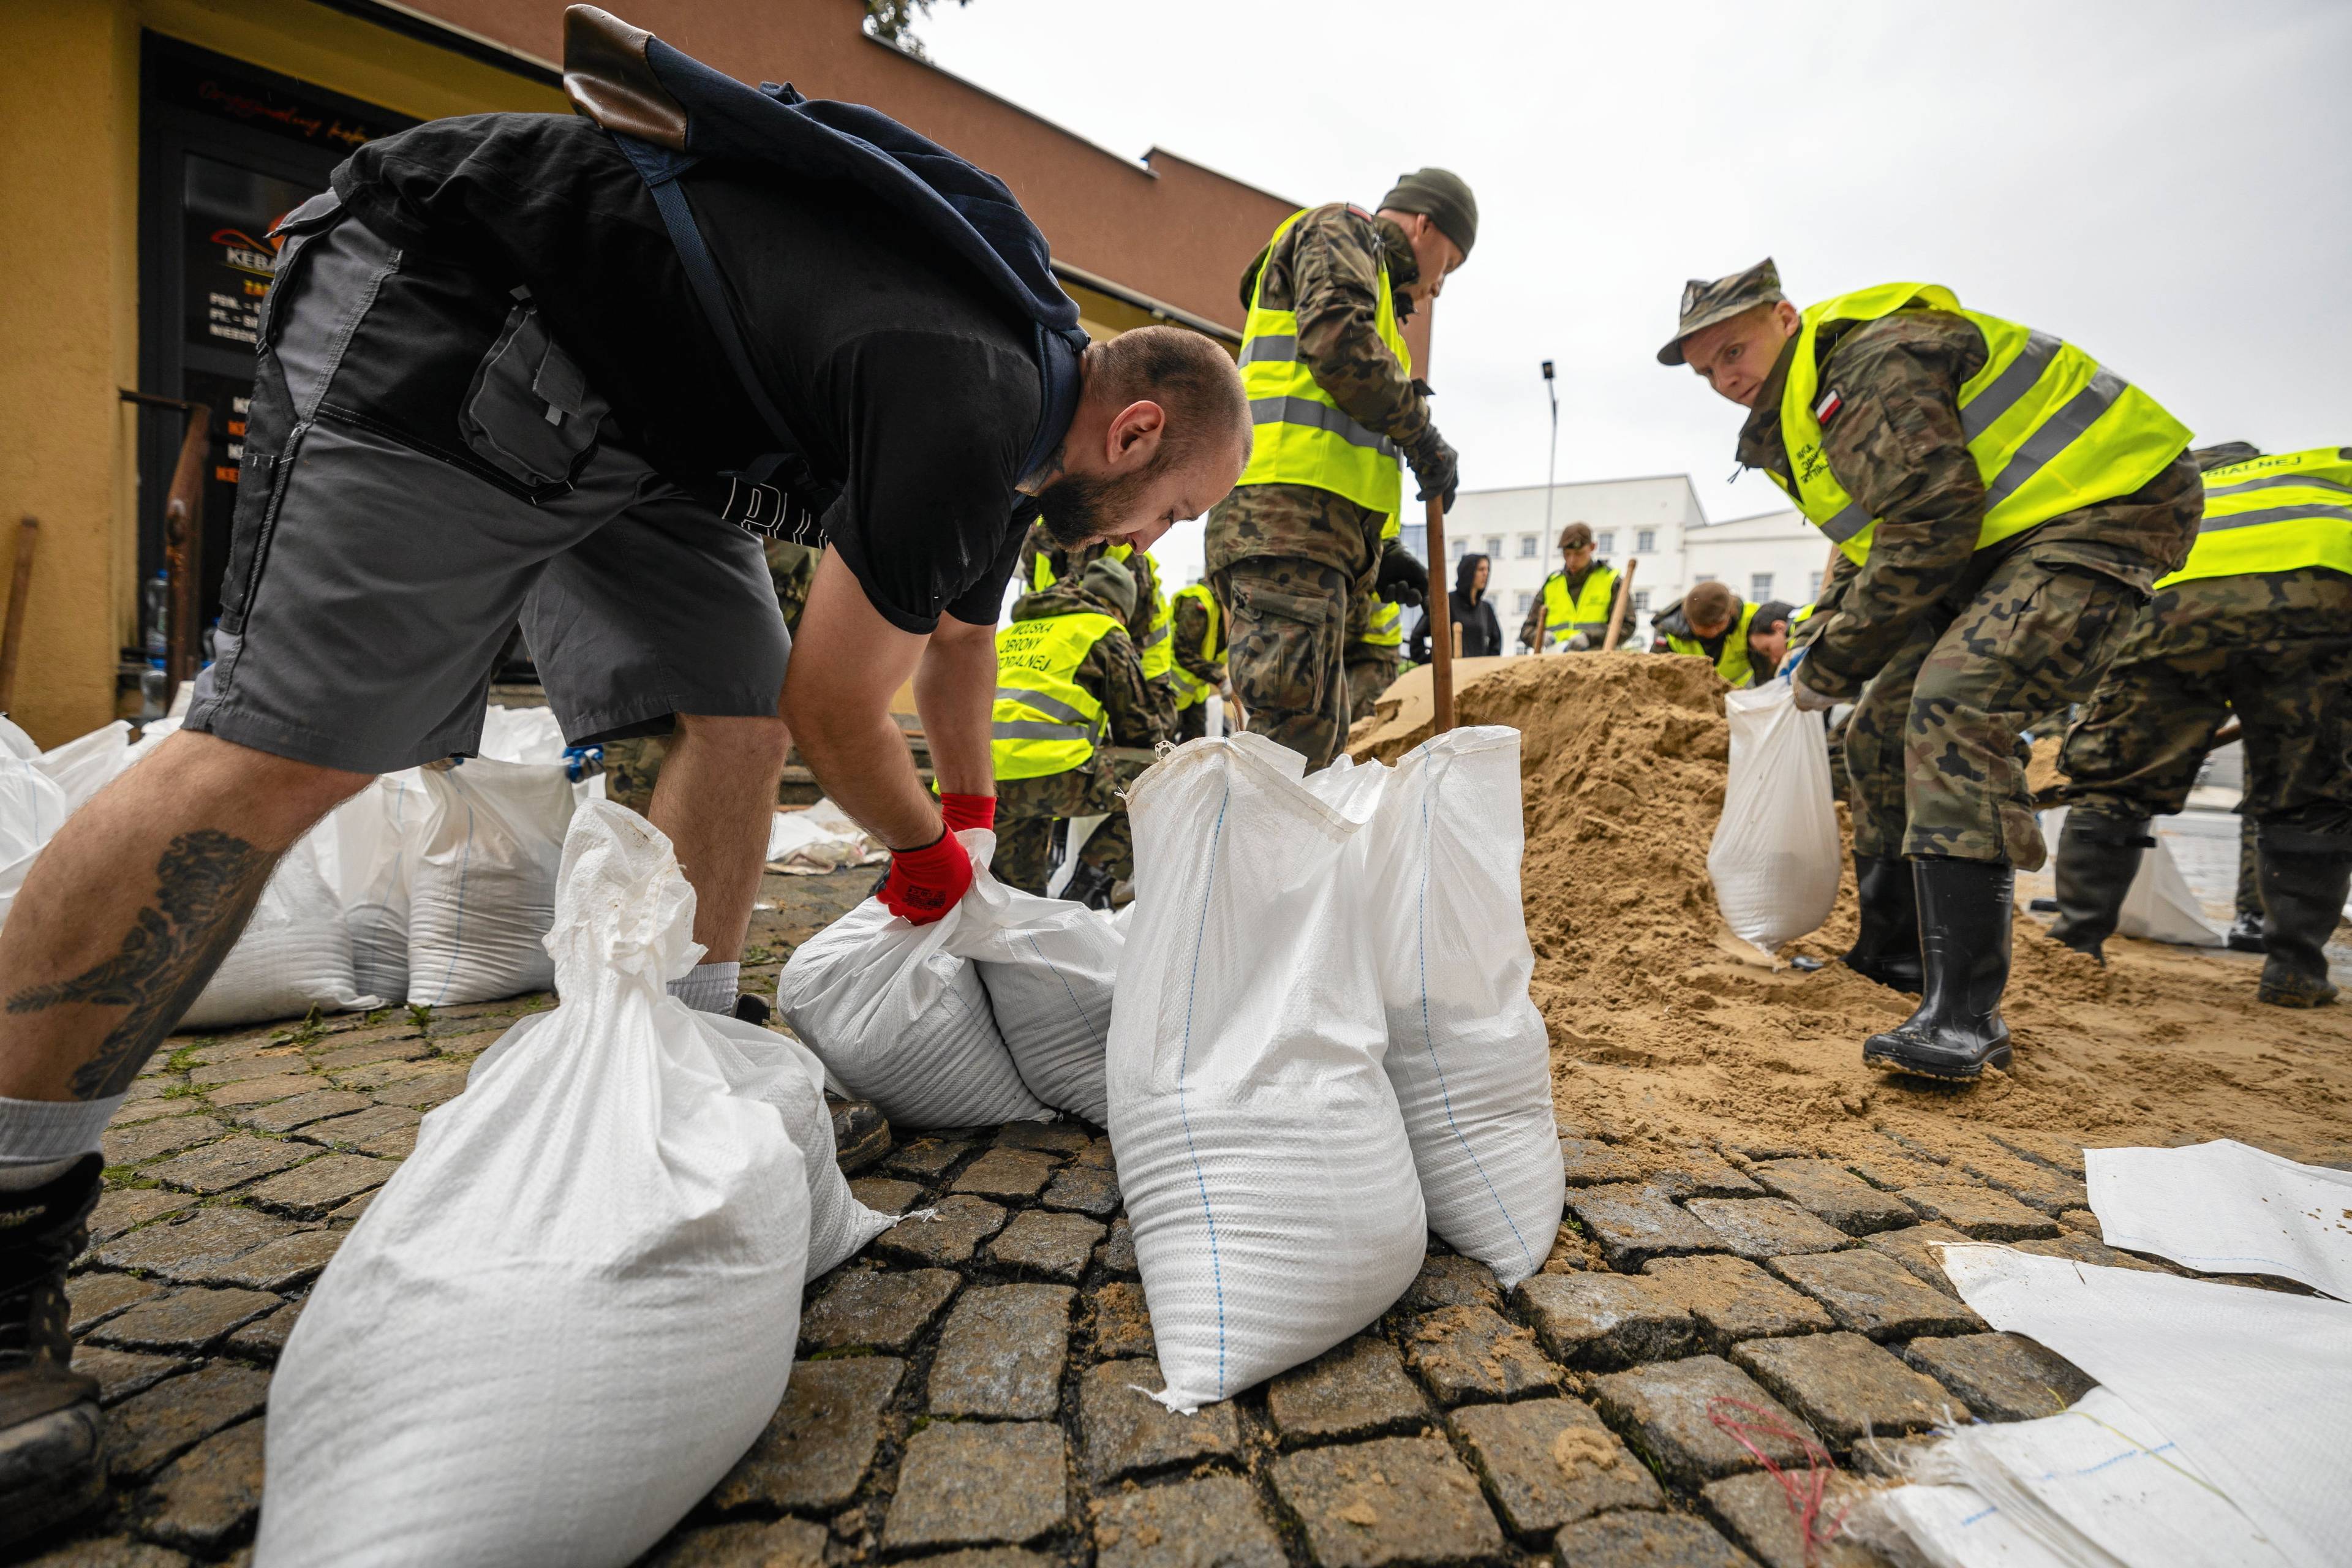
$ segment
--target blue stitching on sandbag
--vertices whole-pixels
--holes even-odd
[[[1217,875],[1216,855],[1230,795],[1229,778],[1213,833],[1208,858],[1209,878],[1203,892],[1188,991],[1183,1049],[1179,1060],[1178,1103],[1208,1227],[1213,1285],[1217,1303],[1219,1353],[1218,1392],[1222,1397],[1226,1390],[1226,1336],[1221,1267],[1213,1211],[1191,1130],[1186,1095],[1186,1081],[1194,997],[1197,994],[1198,963],[1205,935],[1206,909]]]
[[[1061,981],[1077,1016],[1096,1036],[1098,1044],[1107,1046],[1107,1037],[1103,1031],[1093,1025],[1075,994],[1075,990],[1066,978],[1046,954],[1038,942],[1036,933],[1029,932],[1025,938],[1046,968],[1056,979]]]

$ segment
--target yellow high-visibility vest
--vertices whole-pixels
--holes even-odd
[[[1362,646],[1392,648],[1401,647],[1402,640],[1401,606],[1395,603],[1375,596],[1366,620],[1365,629],[1356,640]]]
[[[1401,516],[1402,492],[1402,470],[1400,470],[1399,486],[1400,509],[1390,512],[1385,519],[1380,537],[1382,543],[1400,538],[1402,533]]]
[[[1160,590],[1160,574],[1157,561],[1148,551],[1142,552],[1147,571],[1134,573],[1137,593],[1142,593],[1147,574],[1154,599],[1142,634],[1138,640],[1141,665],[1147,680],[1169,674],[1173,667],[1173,650],[1168,637],[1171,625],[1168,598]],[[1128,563],[1133,572],[1134,548],[1120,542],[1106,547],[1102,558]]]
[[[2352,574],[2352,448],[2326,447],[2291,454],[2258,458],[2205,473],[2204,516],[2194,544],[2182,569],[2155,583],[2158,589],[2192,579],[2238,574],[2280,573],[2317,566]]]
[[[1107,734],[1108,721],[1105,706],[1076,680],[1076,668],[1098,641],[1115,632],[1124,637],[1126,629],[1117,618],[1090,611],[1018,621],[998,632],[999,682],[992,709],[992,746],[994,774],[1000,780],[1018,780],[1060,773],[1087,764]]]
[[[1589,570],[1580,593],[1570,595],[1564,572],[1555,572],[1545,580],[1542,590],[1546,618],[1542,641],[1568,642],[1579,631],[1588,632],[1597,641],[1604,637],[1619,574],[1611,567],[1596,564]]]
[[[1985,487],[1987,505],[1976,548],[1984,549],[2068,511],[2129,493],[2153,479],[2186,448],[2189,432],[2151,398],[2069,343],[2019,324],[1960,307],[1953,292],[1939,286],[1906,281],[1833,297],[1805,310],[1780,406],[1781,429],[1795,483],[1772,476],[1803,513],[1857,565],[1866,560],[1876,521],[1835,480],[1822,450],[1822,414],[1834,417],[1840,389],[1821,387],[1815,345],[1820,326],[1832,321],[1871,321],[1916,306],[1953,312],[1975,325],[1987,342],[1987,363],[1961,387],[1958,401],[1969,450]]]
[[[1205,584],[1193,584],[1177,592],[1176,601],[1193,600],[1201,605],[1206,616],[1206,628],[1200,654],[1202,660],[1213,665],[1223,660],[1225,650],[1221,607],[1212,589]],[[1182,664],[1174,661],[1171,639],[1170,673],[1179,711],[1206,700],[1215,689],[1193,676]],[[1172,629],[1172,614],[1169,621]]]
[[[1712,659],[1717,673],[1734,688],[1745,688],[1753,683],[1754,672],[1748,653],[1748,634],[1759,605],[1748,603],[1732,626],[1726,633],[1721,652]],[[1672,652],[1706,658],[1706,650],[1698,637],[1668,633],[1664,637]]]
[[[1255,429],[1255,445],[1239,485],[1298,484],[1330,490],[1370,510],[1392,515],[1401,510],[1402,485],[1398,447],[1386,437],[1357,421],[1318,383],[1298,353],[1298,322],[1295,312],[1266,308],[1263,268],[1246,318],[1239,360]],[[1383,263],[1377,281],[1376,331],[1409,376],[1412,358],[1396,319],[1389,274]],[[1269,243],[1269,251],[1307,213],[1302,209],[1279,225]]]

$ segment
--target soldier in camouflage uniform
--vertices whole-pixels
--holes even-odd
[[[2247,775],[2241,813],[2254,829],[2267,956],[2258,998],[2277,1005],[2315,1006],[2334,997],[2322,949],[2346,900],[2346,865],[2352,862],[2352,574],[2324,565],[2201,574],[2202,551],[2180,579],[2166,582],[2137,621],[2061,753],[2069,811],[2058,854],[2056,939],[2095,955],[2116,927],[2155,817],[2181,812],[2218,731],[2233,713],[2243,729]],[[2243,488],[2266,501],[2283,478],[2233,485],[2241,465],[2263,455],[2241,442],[2191,454],[2213,477],[2215,508]],[[2306,506],[2283,526],[2341,533],[2352,525],[2352,508],[2329,518]],[[2236,515],[2213,515],[2206,528],[2216,542],[2232,538]],[[2325,552],[2287,550],[2283,563]]]
[[[1378,700],[1397,679],[1402,657],[1402,638],[1395,642],[1368,640],[1374,617],[1383,610],[1393,610],[1395,604],[1363,587],[1350,597],[1344,656],[1350,706],[1350,722],[1373,713]]]
[[[1171,617],[1172,656],[1177,666],[1192,679],[1222,696],[1226,690],[1227,668],[1219,637],[1220,656],[1213,659],[1207,654],[1212,639],[1211,609],[1189,590],[1173,597]],[[1205,700],[1178,709],[1173,738],[1180,742],[1205,737],[1209,704]],[[1228,709],[1227,726],[1231,731],[1233,716]]]
[[[1476,205],[1464,182],[1442,170],[1423,170],[1401,181],[1373,214],[1339,203],[1313,209],[1291,222],[1244,272],[1240,295],[1245,308],[1296,316],[1296,331],[1244,339],[1243,367],[1271,353],[1297,358],[1331,404],[1285,411],[1299,398],[1253,399],[1258,452],[1238,487],[1208,515],[1206,563],[1229,618],[1228,678],[1252,729],[1306,756],[1310,770],[1328,763],[1343,742],[1351,714],[1346,653],[1351,601],[1367,586],[1426,592],[1427,570],[1381,534],[1392,505],[1370,505],[1322,485],[1252,478],[1284,468],[1275,455],[1305,417],[1353,424],[1350,440],[1384,439],[1412,465],[1423,497],[1450,501],[1457,485],[1455,456],[1431,422],[1427,394],[1378,329],[1391,310],[1400,322],[1415,305],[1433,299],[1475,240]]]
[[[1048,880],[1054,839],[1073,817],[1108,816],[1082,847],[1066,897],[1108,908],[1111,885],[1132,875],[1132,833],[1119,793],[1147,764],[1140,760],[1113,759],[1108,747],[1150,750],[1170,737],[1168,726],[1142,676],[1139,656],[1123,626],[1133,610],[1134,578],[1122,563],[1097,559],[1074,581],[1064,580],[1017,599],[1011,611],[1015,624],[1069,615],[1104,614],[1122,622],[1093,643],[1077,664],[1072,680],[1103,707],[1108,732],[1082,766],[1038,777],[1003,778],[1008,741],[999,739],[994,875],[1006,884],[1042,895]]]
[[[2111,442],[2126,419],[2147,436],[2134,459],[2154,474],[2127,493],[2093,501],[1979,548],[1994,505],[1960,410],[1960,389],[1991,362],[1987,329],[1955,309],[1929,308],[1915,294],[1873,316],[1818,310],[1803,403],[1820,434],[1804,448],[1874,524],[1863,565],[1842,553],[1789,673],[1801,708],[1858,702],[1843,739],[1864,930],[1846,962],[1881,982],[1925,993],[1911,1020],[1865,1043],[1864,1058],[1937,1077],[1969,1078],[2011,1056],[1997,1005],[2006,982],[2012,868],[2039,868],[2046,856],[2024,778],[2023,728],[2032,717],[2089,697],[2129,631],[2154,579],[2179,565],[2196,531],[2203,497],[2179,427],[2142,395],[2115,380],[2121,413],[2097,443]],[[1678,331],[1659,360],[1689,364],[1724,395],[1748,407],[1737,455],[1801,497],[1787,432],[1794,417],[1784,395],[1809,322],[1785,300],[1769,260],[1738,276],[1687,286]],[[2049,366],[2076,353],[2041,333]],[[2020,353],[2023,385],[2048,373]],[[1939,941],[1920,946],[1922,910]],[[2036,434],[2064,428],[2047,413]]]
[[[1024,591],[1037,591],[1057,581],[1074,580],[1096,560],[1108,558],[1124,563],[1135,581],[1136,603],[1124,622],[1139,654],[1164,632],[1167,601],[1160,589],[1157,563],[1149,551],[1134,552],[1127,545],[1096,542],[1071,551],[1054,541],[1042,522],[1032,523],[1023,544],[1018,579]],[[1173,734],[1177,722],[1174,687],[1164,676],[1147,677],[1147,689],[1160,712],[1163,729]]]

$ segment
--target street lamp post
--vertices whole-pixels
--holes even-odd
[[[1556,476],[1557,449],[1559,430],[1559,415],[1554,361],[1541,361],[1541,373],[1549,400],[1551,426],[1549,457],[1548,461],[1546,509],[1546,537],[1548,544],[1551,538],[1553,491]]]

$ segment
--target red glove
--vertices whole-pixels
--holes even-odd
[[[967,851],[950,831],[927,847],[893,852],[888,873],[877,896],[887,910],[918,925],[935,922],[953,909],[971,884],[974,875]]]
[[[971,829],[993,830],[998,798],[992,795],[943,794],[940,797],[942,816],[946,831],[950,835]]]

